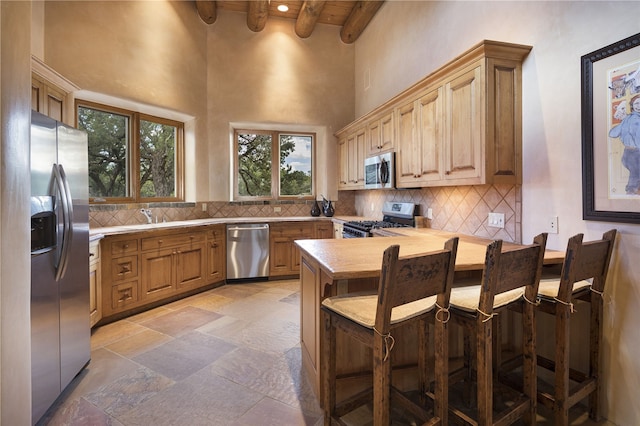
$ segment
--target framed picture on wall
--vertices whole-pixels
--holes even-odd
[[[632,36],[583,56],[581,60],[582,104],[582,151],[583,181],[583,220],[634,223],[640,223],[640,33]]]

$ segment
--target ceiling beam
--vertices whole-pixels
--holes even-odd
[[[198,14],[202,21],[208,24],[212,24],[216,21],[217,17],[217,8],[216,1],[210,0],[196,0],[196,6]]]
[[[298,36],[305,39],[311,35],[315,27],[317,21],[325,5],[326,1],[322,0],[305,0],[299,12],[295,27],[295,31]]]
[[[268,16],[269,0],[257,0],[255,1],[248,1],[249,6],[247,16],[247,25],[251,31],[258,32],[262,31],[266,24]]]
[[[359,37],[383,3],[384,3],[384,0],[372,0],[366,1],[358,1],[354,7],[341,30],[340,35],[342,41],[347,44],[351,44]]]

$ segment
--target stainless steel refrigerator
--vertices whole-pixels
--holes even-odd
[[[87,137],[85,132],[69,127],[50,118],[33,111],[31,129],[31,297],[32,392],[32,423],[37,422],[77,374],[86,366],[90,359],[88,211],[88,160]]]

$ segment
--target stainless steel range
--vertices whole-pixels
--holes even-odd
[[[353,238],[372,237],[371,231],[375,229],[384,228],[411,227],[415,227],[415,217],[418,213],[419,205],[411,203],[397,202],[385,202],[383,206],[383,221],[349,221],[344,223],[343,228],[343,238]]]

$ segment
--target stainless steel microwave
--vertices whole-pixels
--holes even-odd
[[[369,157],[365,159],[365,189],[389,189],[395,187],[395,179],[394,156],[394,152],[385,153]]]

